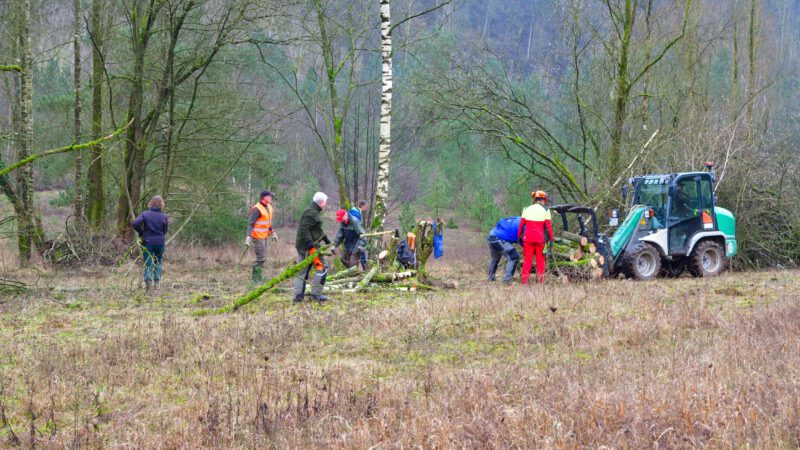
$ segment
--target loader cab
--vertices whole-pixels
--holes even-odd
[[[651,238],[645,239],[656,244],[660,248],[662,255],[684,255],[691,249],[692,239],[697,233],[717,231],[713,197],[712,174],[707,172],[688,173],[637,177],[631,180],[634,190],[629,203],[630,207],[640,205],[649,209],[646,213],[648,234],[656,234]]]
[[[669,230],[668,237],[669,255],[681,255],[689,252],[692,239],[697,233],[710,232],[717,230],[713,196],[712,177],[710,173],[690,173],[677,175],[669,187],[669,196],[667,221]]]

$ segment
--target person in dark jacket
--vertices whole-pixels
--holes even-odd
[[[328,196],[320,191],[313,195],[313,201],[310,207],[304,211],[301,217],[296,239],[296,248],[298,255],[298,262],[302,262],[307,256],[316,252],[321,241],[327,244],[332,243],[322,229],[321,214],[327,203]],[[320,256],[314,260],[313,265],[316,271],[310,296],[313,300],[324,301],[328,298],[322,294],[327,275],[328,267],[324,257]],[[300,273],[296,280],[294,290],[294,302],[301,302],[304,296],[306,282],[310,274],[311,266]]]
[[[336,249],[339,245],[344,244],[344,250],[340,260],[347,268],[359,264],[360,256],[365,250],[366,246],[366,242],[361,237],[365,232],[360,221],[351,214],[340,208],[336,214],[336,221],[341,224],[334,239],[333,244]]]
[[[519,263],[520,257],[519,253],[513,244],[517,242],[517,234],[520,220],[520,217],[508,217],[500,220],[490,232],[487,239],[490,252],[490,260],[488,270],[488,281],[496,281],[495,275],[501,259],[504,255],[506,259],[506,265],[503,280],[504,283],[510,283],[513,279],[514,274]]]
[[[368,203],[364,200],[360,200],[357,205],[357,207],[352,207],[348,212],[351,219],[356,220],[361,223],[363,230],[367,229],[364,225],[364,221],[366,218],[366,212],[368,208]],[[366,246],[368,242],[364,239],[356,249],[357,255],[356,255],[359,259],[363,271],[367,269],[368,257]]]
[[[151,293],[153,289],[158,291],[163,271],[163,255],[166,242],[166,234],[168,230],[168,217],[163,211],[165,203],[161,196],[157,195],[152,197],[148,204],[149,209],[141,213],[131,224],[139,235],[144,249],[144,277],[147,293]]]

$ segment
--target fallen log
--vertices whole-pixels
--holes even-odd
[[[235,311],[241,307],[257,299],[265,293],[271,290],[281,283],[293,277],[301,271],[313,263],[317,257],[329,255],[328,250],[331,246],[324,246],[319,251],[308,256],[302,261],[288,268],[283,272],[265,283],[249,293],[239,298],[233,302],[225,306],[218,308],[196,310],[191,315],[198,316],[203,316],[211,314],[221,314]]]
[[[377,265],[371,269],[369,273],[363,278],[353,290],[354,294],[361,291],[368,286],[373,277],[377,274],[379,268]]]
[[[20,294],[25,292],[30,288],[27,284],[15,280],[0,278],[0,294]]]
[[[327,279],[329,282],[349,277],[358,273],[359,268],[357,265],[352,267],[339,271],[329,276]]]
[[[410,271],[388,273],[384,274],[376,274],[371,280],[378,283],[392,283],[399,280],[406,279],[416,276],[417,272],[413,270],[408,270]]]
[[[567,240],[572,242],[577,243],[582,247],[587,246],[589,242],[587,238],[578,234],[565,231],[561,231],[560,237]]]

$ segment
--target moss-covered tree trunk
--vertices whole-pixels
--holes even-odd
[[[73,0],[73,11],[74,15],[73,28],[73,57],[74,103],[74,119],[73,142],[77,144],[81,141],[81,45],[80,41],[81,31],[81,9],[80,0]],[[82,151],[76,151],[74,154],[74,194],[73,213],[77,219],[83,216],[83,190],[82,173],[83,169],[82,164]]]
[[[92,139],[96,140],[101,137],[102,127],[103,73],[104,65],[103,60],[104,38],[105,32],[102,19],[102,15],[104,0],[92,0],[92,9],[90,23],[90,33],[93,41],[92,66]],[[103,186],[103,165],[102,144],[98,143],[91,148],[88,172],[87,193],[87,217],[91,226],[97,231],[101,228],[104,217],[105,202]]]
[[[350,209],[350,201],[344,166],[345,162],[343,144],[343,125],[345,114],[341,106],[337,86],[338,74],[342,67],[335,64],[333,56],[333,43],[326,26],[325,10],[320,0],[312,0],[315,7],[320,34],[320,43],[327,80],[329,100],[331,107],[331,119],[332,140],[329,144],[328,156],[337,182],[341,207]]]
[[[19,78],[20,88],[19,104],[20,118],[19,142],[17,154],[19,161],[24,160],[30,156],[33,138],[33,112],[32,108],[33,90],[32,75],[33,67],[30,30],[31,25],[30,0],[23,0],[19,2],[21,24],[19,34],[21,69]],[[29,265],[34,246],[42,250],[44,237],[40,222],[36,216],[36,210],[34,201],[33,166],[29,164],[20,168],[16,173],[16,191],[21,209],[16,212],[17,216],[19,260],[21,266]]]
[[[118,202],[117,217],[117,225],[118,231],[122,236],[130,237],[130,221],[134,215],[134,208],[138,207],[141,200],[142,186],[144,175],[144,161],[145,143],[143,139],[142,116],[144,98],[144,81],[145,57],[155,20],[156,8],[160,8],[151,3],[145,8],[143,2],[137,1],[132,4],[130,12],[129,25],[131,29],[131,49],[133,56],[133,63],[128,101],[128,117],[133,119],[132,125],[127,129],[124,156],[123,158],[124,170]]]
[[[619,52],[616,64],[617,73],[616,86],[616,94],[614,100],[614,114],[611,133],[611,146],[608,159],[609,163],[608,179],[612,182],[621,174],[622,148],[622,139],[630,90],[628,61],[630,44],[636,12],[633,6],[633,0],[625,0],[624,11],[619,24],[623,30],[620,37]]]

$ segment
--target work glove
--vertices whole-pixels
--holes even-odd
[[[254,239],[250,236],[247,236],[245,242],[245,246],[248,247],[252,246],[253,240]]]
[[[279,240],[278,235],[273,231],[270,237],[272,241],[277,243]]]

